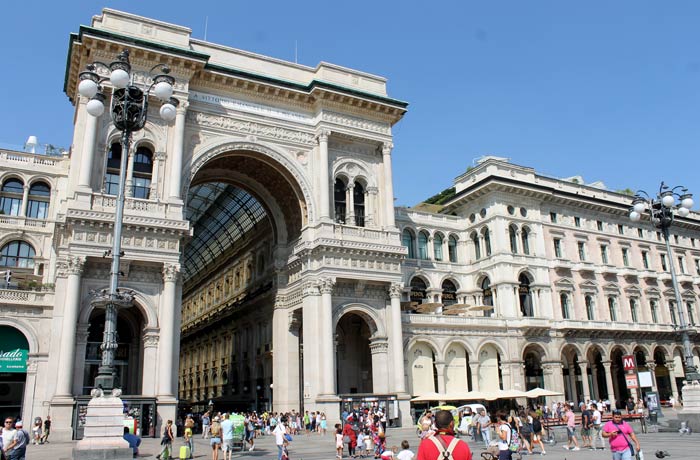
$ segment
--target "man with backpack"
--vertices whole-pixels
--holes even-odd
[[[456,438],[454,431],[454,417],[450,411],[440,410],[435,415],[436,433],[422,440],[417,453],[417,460],[472,460],[472,453],[468,445],[463,441]]]

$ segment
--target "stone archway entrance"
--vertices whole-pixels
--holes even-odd
[[[348,313],[341,318],[336,327],[336,335],[337,345],[336,350],[337,394],[373,393],[373,365],[370,347],[372,333],[369,326],[363,317],[354,313]]]
[[[0,329],[0,416],[4,418],[9,416],[14,417],[23,412],[23,402],[25,391],[25,384],[27,380],[27,362],[29,351],[29,342],[22,332],[13,327],[2,325]]]

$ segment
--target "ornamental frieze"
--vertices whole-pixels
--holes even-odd
[[[310,133],[293,130],[276,126],[266,125],[254,122],[240,120],[228,117],[198,112],[189,111],[186,116],[187,122],[200,126],[218,128],[223,130],[255,135],[257,136],[315,146],[315,136]]]

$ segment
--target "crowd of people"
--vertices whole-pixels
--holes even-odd
[[[554,403],[551,407],[538,405],[525,409],[498,412],[495,417],[490,416],[482,405],[475,413],[469,406],[456,416],[452,412],[441,410],[434,414],[427,410],[418,422],[421,441],[418,452],[418,460],[435,460],[437,455],[449,451],[453,460],[469,460],[472,454],[456,441],[458,433],[467,436],[469,440],[478,446],[481,442],[484,449],[500,460],[510,460],[513,453],[546,455],[543,430],[554,425],[566,427],[567,443],[563,448],[572,451],[605,449],[605,440],[608,440],[613,460],[631,460],[640,449],[640,444],[631,426],[622,419],[622,410],[611,409],[604,401],[588,401],[579,403],[580,417],[574,414],[574,403]],[[644,401],[635,402],[631,399],[624,404],[628,415],[644,413]],[[607,411],[611,412],[610,420],[604,423],[604,418]],[[578,440],[577,433],[580,428],[581,446]]]
[[[31,435],[25,428],[22,420],[11,417],[6,417],[1,431],[0,442],[0,458],[11,460],[24,460],[26,455],[26,449],[27,445],[32,444],[38,445],[48,443],[48,439],[51,431],[51,419],[49,415],[44,421],[39,417],[35,418],[31,430]]]

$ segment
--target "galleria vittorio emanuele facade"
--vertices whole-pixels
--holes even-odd
[[[199,411],[211,404],[222,409],[322,410],[335,420],[344,407],[364,402],[381,403],[396,423],[410,423],[410,399],[418,395],[494,388],[527,390],[539,386],[564,393],[567,399],[627,399],[621,356],[634,354],[639,370],[652,371],[652,388],[665,397],[678,396],[684,378],[676,313],[682,307],[695,331],[700,290],[700,215],[679,218],[673,228],[671,259],[659,233],[647,222],[631,223],[627,217],[632,198],[578,178],[556,179],[496,157],[484,157],[467,170],[440,199],[411,208],[395,208],[392,186],[392,128],[406,113],[408,104],[389,96],[384,78],[327,63],[312,68],[192,38],[188,28],[107,9],[71,37],[64,90],[75,109],[73,143],[65,153],[0,150],[0,270],[13,272],[0,294],[0,410],[29,420],[51,414],[57,438],[77,437],[99,362],[105,312],[92,308],[92,292],[107,288],[118,176],[122,151],[109,115],[91,117],[77,89],[79,73],[93,60],[108,62],[128,48],[137,80],[158,62],[171,67],[179,106],[173,123],[161,119],[153,102],[146,127],[135,135],[126,163],[127,190],[120,285],[135,292],[134,306],[118,311],[117,377],[131,414],[139,418],[145,434],[158,432],[162,421],[175,418],[179,407]],[[684,304],[676,306],[668,264],[676,266]],[[692,334],[697,357],[700,343]]]

